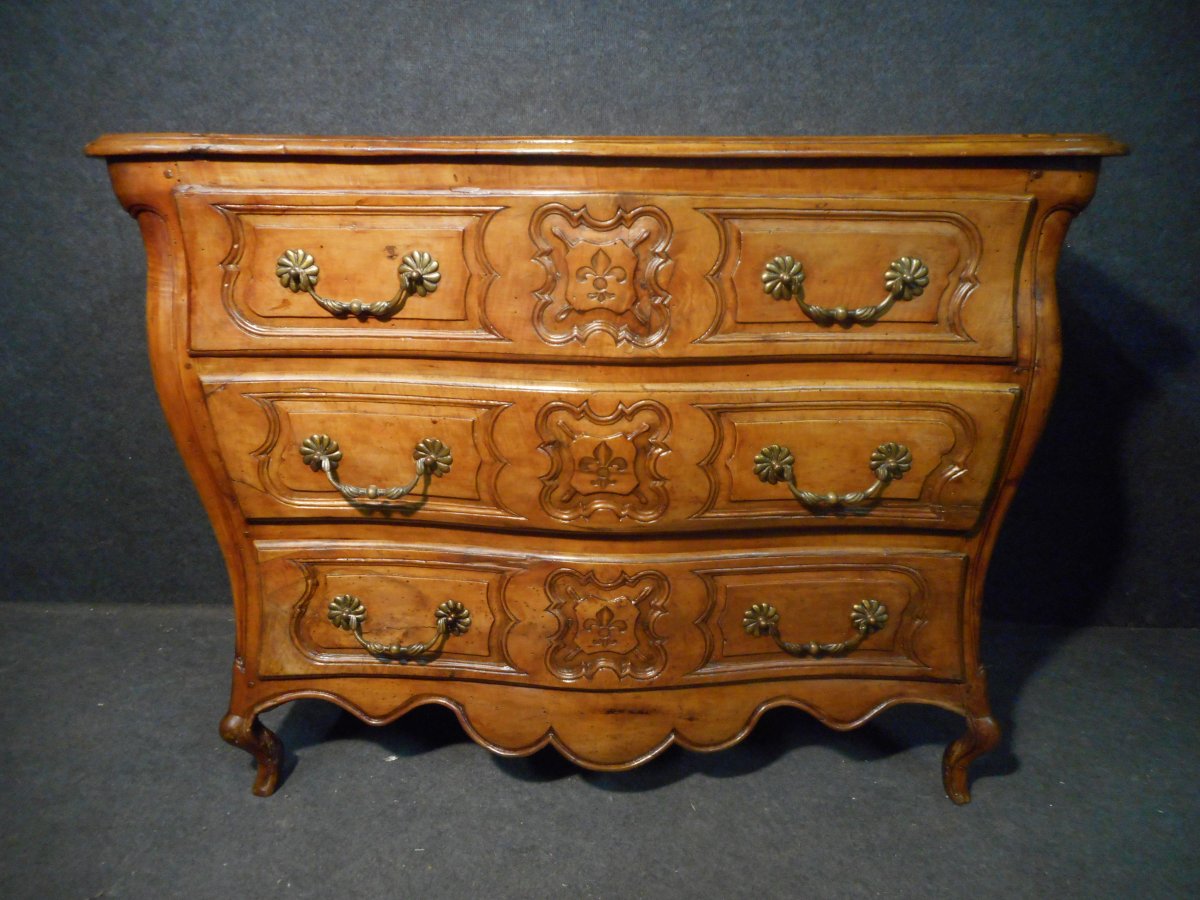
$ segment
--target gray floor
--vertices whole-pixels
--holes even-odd
[[[1002,749],[977,764],[973,805],[956,809],[940,792],[941,746],[959,731],[959,719],[934,709],[894,709],[857,732],[837,735],[797,711],[775,711],[736,749],[713,755],[674,750],[633,773],[605,775],[577,770],[548,749],[526,760],[500,760],[470,743],[447,711],[422,708],[389,728],[371,729],[322,702],[300,702],[266,717],[288,745],[290,773],[279,793],[267,800],[252,797],[250,758],[220,741],[215,728],[225,706],[232,626],[229,612],[205,607],[0,605],[4,699],[0,708],[0,897],[502,897],[1073,896],[1194,896],[1200,877],[1197,828],[1200,724],[1193,693],[1200,675],[1200,632],[1114,629],[1052,630],[991,626],[986,644],[997,711],[1007,731]]]

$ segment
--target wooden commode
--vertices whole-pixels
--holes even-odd
[[[697,751],[730,747],[772,706],[797,706],[837,729],[853,728],[894,703],[928,703],[965,715],[968,729],[944,753],[946,793],[966,803],[968,763],[997,744],[979,653],[981,590],[998,528],[1046,418],[1060,366],[1054,270],[1068,225],[1093,195],[1101,157],[1125,148],[1100,136],[797,138],[336,138],[150,134],[102,136],[87,152],[107,159],[116,194],[140,225],[147,249],[149,342],[154,374],[169,424],[215,528],[232,580],[237,630],[231,703],[220,733],[258,760],[255,794],[275,791],[283,749],[258,714],[296,697],[326,698],[371,723],[388,723],[423,702],[451,707],[473,739],[499,754],[528,754],[549,743],[582,766],[616,771],[648,761],[674,741]]]

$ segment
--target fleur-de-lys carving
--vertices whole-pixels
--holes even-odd
[[[586,399],[579,407],[559,400],[547,404],[538,414],[537,429],[545,443],[540,447],[551,459],[551,470],[540,478],[544,486],[540,496],[541,506],[548,514],[563,521],[588,520],[595,512],[610,511],[619,519],[629,518],[644,524],[661,518],[670,502],[664,479],[657,469],[657,459],[670,450],[664,441],[671,428],[669,413],[658,401],[640,400],[629,406],[619,401],[611,414],[598,414]]]
[[[762,275],[763,291],[778,300],[790,299],[798,292],[805,277],[802,263],[790,256],[780,256],[772,259],[765,266]]]
[[[324,434],[314,434],[305,439],[302,443],[300,449],[302,461],[314,471],[320,471],[327,461],[330,467],[336,469],[343,455],[336,441]]]
[[[870,460],[870,466],[879,481],[884,482],[902,478],[904,474],[910,470],[912,465],[912,456],[910,450],[904,445],[893,442],[881,444],[872,454]]]
[[[330,602],[327,615],[330,622],[340,629],[348,631],[352,631],[362,624],[366,617],[365,605],[354,595],[338,595]]]
[[[586,206],[574,208],[553,201],[536,209],[530,221],[530,235],[537,250],[534,260],[545,269],[546,279],[534,292],[537,302],[532,323],[539,337],[550,344],[587,343],[593,334],[609,335],[617,344],[628,343],[640,348],[656,346],[665,340],[670,326],[670,295],[667,289],[672,227],[664,210],[644,205],[631,210],[618,207],[609,219],[592,215]]]
[[[756,456],[754,462],[754,470],[759,479],[765,483],[774,484],[781,482],[791,482],[793,475],[794,456],[788,448],[777,445],[772,445],[761,450]]]
[[[778,624],[780,617],[776,608],[768,603],[756,603],[746,610],[743,619],[743,626],[745,631],[752,636],[761,636],[772,633]]]
[[[448,600],[439,605],[435,612],[436,627],[439,633],[449,635],[460,635],[465,633],[471,625],[471,616],[469,611],[460,601]]]
[[[625,621],[617,619],[609,606],[602,606],[595,617],[586,619],[583,625],[584,631],[595,634],[591,644],[600,647],[607,647],[617,643],[616,635],[624,632],[628,629],[628,625]],[[623,597],[617,597],[617,602],[628,599]]]
[[[597,446],[591,456],[580,459],[578,465],[580,470],[596,476],[592,482],[595,486],[603,488],[616,483],[612,473],[623,473],[629,466],[625,459],[615,456],[607,441],[602,441]]]
[[[311,291],[319,281],[319,268],[313,256],[302,249],[291,249],[284,252],[277,261],[276,275],[282,286],[292,292]]]
[[[666,663],[665,638],[656,633],[655,624],[666,611],[669,584],[665,575],[656,571],[644,571],[633,574],[623,572],[613,581],[600,580],[594,572],[583,573],[562,568],[550,575],[546,583],[546,595],[550,602],[549,609],[560,624],[545,658],[553,675],[565,681],[594,677],[600,669],[608,669],[621,678],[649,679],[659,675]]]
[[[616,299],[616,294],[608,289],[610,280],[616,284],[625,284],[629,275],[622,266],[613,266],[611,258],[603,249],[598,249],[591,257],[589,266],[582,267],[576,273],[577,282],[582,283],[591,280],[592,291],[587,294],[587,298],[597,303],[603,303]]]
[[[874,599],[867,599],[853,605],[851,612],[851,621],[856,630],[862,634],[866,635],[882,629],[886,625],[888,618],[886,607],[880,602]]]
[[[920,259],[915,257],[902,257],[892,262],[884,276],[886,290],[898,299],[909,300],[922,294],[930,280],[928,269]]]

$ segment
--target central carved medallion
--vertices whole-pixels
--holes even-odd
[[[619,208],[610,219],[597,219],[585,208],[573,209],[557,202],[541,206],[532,216],[530,232],[538,254],[533,258],[546,269],[547,279],[538,291],[533,323],[538,335],[550,344],[583,343],[596,332],[608,334],[618,343],[627,342],[639,347],[655,346],[665,339],[670,323],[668,295],[664,280],[672,229],[667,215],[656,207],[640,207],[630,211]]]
[[[670,584],[661,572],[645,571],[632,575],[622,574],[613,581],[605,581],[592,572],[585,574],[569,569],[560,569],[550,575],[545,588],[550,604],[548,609],[556,617],[559,626],[547,654],[549,670],[562,680],[571,681],[584,677],[591,678],[601,669],[607,668],[621,677],[648,679],[660,674],[666,662],[663,639],[655,633],[655,622],[665,611]]]
[[[601,510],[613,513],[619,519],[630,518],[643,524],[661,518],[669,502],[664,480],[655,468],[659,457],[670,450],[665,441],[670,429],[670,417],[665,407],[655,401],[643,400],[627,406],[622,402],[607,416],[595,412],[587,400],[577,406],[561,400],[545,405],[538,415],[537,426],[543,442],[540,449],[551,458],[550,472],[540,478],[544,486],[540,496],[541,506],[552,516],[564,521],[586,520]]]

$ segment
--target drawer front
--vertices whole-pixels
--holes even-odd
[[[924,200],[896,203],[883,199],[830,198],[817,201],[766,201],[738,208],[722,205],[701,208],[720,233],[719,252],[707,276],[715,292],[714,317],[696,345],[722,347],[726,353],[959,356],[1010,357],[1014,346],[1015,275],[1021,254],[1022,231],[1033,207],[1026,201],[974,200]]]
[[[261,673],[265,677],[362,674],[499,680],[554,687],[629,689],[803,675],[855,674],[874,677],[961,678],[961,596],[966,557],[951,552],[879,550],[653,553],[563,554],[555,551],[514,554],[482,548],[259,541],[262,587]],[[463,606],[466,625],[429,651],[413,651],[398,661],[396,648],[438,640],[438,609],[450,600]]]
[[[584,532],[653,532],[741,527],[906,527],[964,530],[976,524],[991,493],[1012,425],[1018,388],[1011,385],[741,385],[666,383],[619,390],[608,384],[512,384],[446,376],[443,382],[304,377],[204,375],[204,384],[219,446],[242,509],[250,520],[329,518],[348,520],[470,524]]]
[[[190,189],[176,195],[190,264],[190,346],[200,352],[399,354],[643,360],[732,356],[807,356],[1011,358],[1014,348],[1016,277],[1031,203],[1028,198],[784,197],[650,193],[452,193],[331,190],[250,194]],[[768,267],[775,259],[789,259],[786,272]]]
[[[510,561],[482,559],[464,560],[437,553],[381,553],[374,549],[335,556],[322,546],[310,552],[266,557],[263,568],[263,620],[260,673],[267,677],[309,672],[359,670],[365,665],[413,666],[432,671],[491,675],[516,673],[504,650],[504,635],[513,622],[504,607],[506,581],[519,571]],[[465,613],[463,633],[449,635],[441,646],[411,653],[398,650],[439,638],[439,619],[445,619],[447,601],[461,605]],[[359,638],[393,650],[367,649],[356,636],[352,626],[359,625]]]

